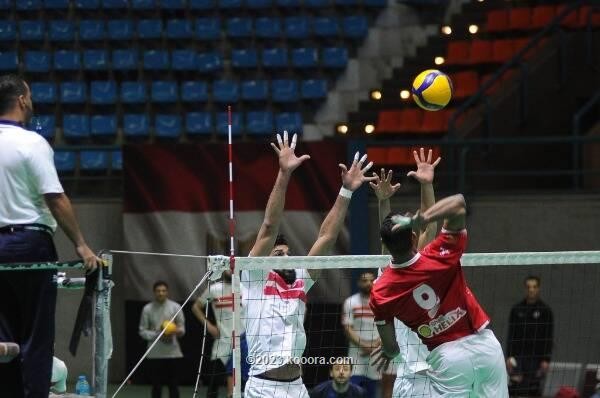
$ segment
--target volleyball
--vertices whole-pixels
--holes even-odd
[[[414,79],[412,87],[412,96],[417,105],[425,110],[434,111],[440,110],[448,104],[452,96],[452,83],[449,77],[439,70],[430,69],[422,72]]]
[[[162,324],[162,328],[165,329],[165,335],[169,335],[174,334],[177,330],[177,328],[175,324],[171,322],[167,321],[164,321]]]

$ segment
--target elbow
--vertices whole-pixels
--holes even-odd
[[[461,194],[456,194],[454,197],[455,202],[457,210],[457,215],[466,215],[467,212],[466,207],[466,202],[464,196]]]

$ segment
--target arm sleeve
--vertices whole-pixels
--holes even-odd
[[[372,311],[374,316],[374,320],[376,325],[383,325],[389,323],[393,323],[395,315],[391,310],[392,306],[390,305],[390,301],[385,301],[384,303],[385,293],[384,287],[385,273],[373,287],[369,301],[369,305]]]
[[[139,334],[141,338],[147,341],[151,341],[155,339],[159,332],[151,329],[150,315],[148,307],[144,307],[140,320],[139,329]]]
[[[545,340],[546,338],[545,351],[545,360],[550,361],[553,349],[553,337],[554,327],[553,314],[551,309],[548,307],[546,308],[547,314],[546,333]]]
[[[467,230],[453,231],[442,229],[439,235],[428,245],[421,251],[421,254],[439,261],[450,266],[460,266],[460,260],[466,249],[467,245]]]
[[[33,147],[27,162],[29,171],[39,194],[56,193],[63,193],[64,191],[57,174],[54,162],[53,151],[49,144],[42,138],[33,145]]]
[[[511,310],[509,317],[508,336],[507,340],[506,355],[509,356],[514,356],[513,349],[513,344],[515,329],[515,310],[514,306]]]
[[[351,298],[349,297],[344,301],[342,311],[342,317],[341,321],[342,325],[352,325],[354,320],[353,318],[353,314],[351,306]]]

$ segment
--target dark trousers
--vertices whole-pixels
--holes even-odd
[[[163,358],[159,359],[148,359],[147,364],[152,386],[152,398],[161,398],[162,392],[162,386],[165,385],[168,387],[170,398],[179,398],[178,381],[179,364],[180,360],[179,358]]]
[[[20,355],[7,364],[0,364],[0,396],[14,398],[47,398],[49,394],[53,354],[56,293],[56,286],[53,280],[56,271],[0,271],[0,341],[13,342],[20,344]],[[25,231],[0,232],[0,263],[57,261],[57,255],[51,236],[44,231]]]
[[[521,374],[523,378],[521,382],[513,384],[509,388],[510,395],[533,397],[540,397],[542,394],[542,380],[538,374],[539,367],[541,362],[540,357],[536,356],[532,357],[521,357],[517,356],[516,359],[518,366],[512,373]]]
[[[215,359],[217,360],[210,361],[208,370],[209,378],[208,383],[207,394],[206,398],[217,398],[218,396],[219,387],[226,385],[226,377],[230,373],[226,371],[226,367],[220,359]]]

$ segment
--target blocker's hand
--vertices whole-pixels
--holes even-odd
[[[372,166],[373,162],[368,163],[363,169],[363,164],[366,160],[367,156],[365,153],[359,161],[359,152],[356,152],[354,159],[349,169],[343,164],[339,164],[339,166],[342,170],[341,174],[343,187],[351,191],[355,191],[366,181],[375,181],[377,177],[366,177],[365,174]]]
[[[295,150],[297,140],[297,136],[295,133],[292,137],[291,143],[288,143],[288,132],[284,130],[283,138],[277,133],[277,145],[274,143],[270,143],[279,158],[279,167],[282,172],[291,173],[306,160],[310,159],[310,155],[304,155],[297,157],[294,152]]]
[[[400,188],[401,184],[399,183],[392,185],[391,180],[393,175],[393,171],[389,170],[386,176],[386,171],[383,167],[381,170],[381,174],[379,175],[373,171],[373,175],[375,178],[375,182],[371,182],[369,183],[377,197],[379,201],[387,200]]]
[[[417,153],[417,150],[413,151],[414,158],[417,166],[417,170],[408,172],[406,176],[413,177],[421,184],[431,184],[434,179],[434,170],[441,160],[441,157],[438,157],[432,164],[432,151],[430,148],[426,158],[424,148],[420,148],[420,153]]]

